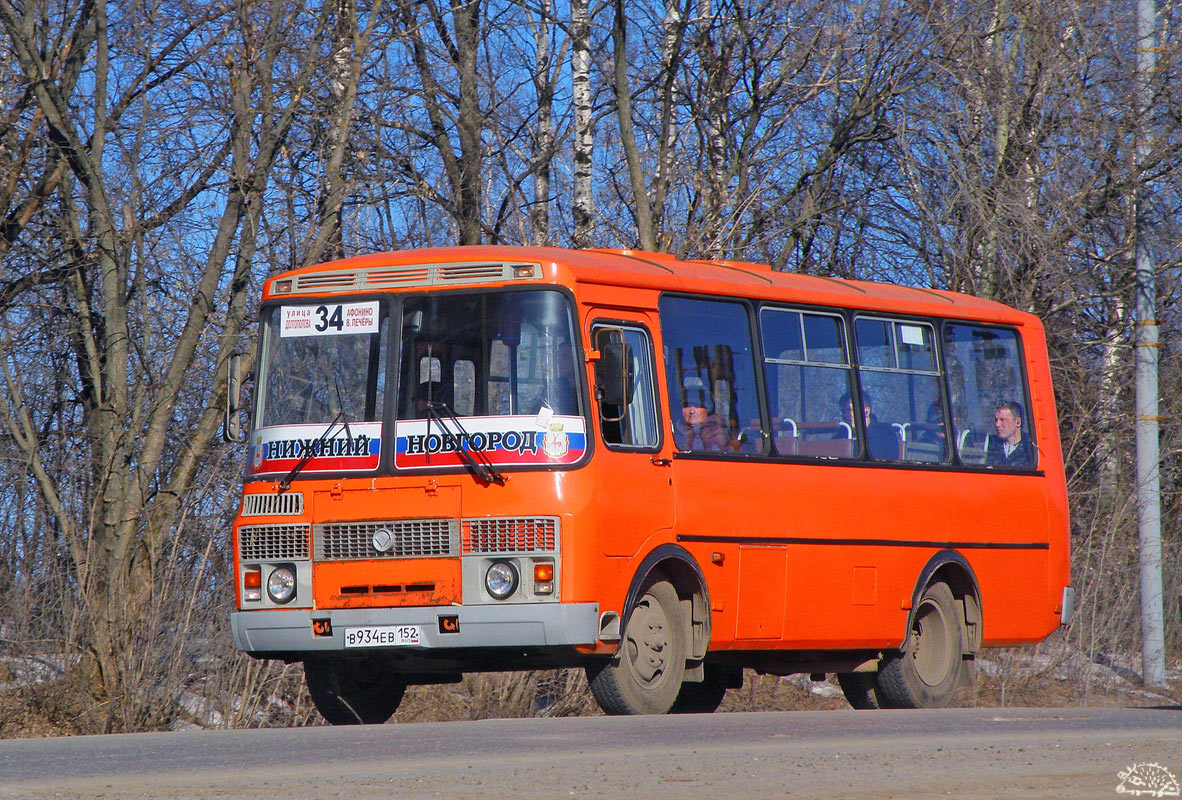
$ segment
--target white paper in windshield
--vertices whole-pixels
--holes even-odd
[[[280,317],[280,337],[290,337],[323,336],[349,334],[369,334],[379,332],[379,301],[356,303],[329,303],[317,305],[282,306]]]

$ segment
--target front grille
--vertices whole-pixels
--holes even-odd
[[[316,556],[317,560],[347,560],[453,556],[458,555],[458,525],[455,519],[417,519],[407,520],[319,524],[315,528]],[[380,533],[381,550],[375,547],[375,535]]]
[[[498,264],[474,264],[470,265],[445,265],[441,266],[438,273],[440,282],[471,282],[498,281],[513,278],[512,274],[507,274],[506,265]]]
[[[309,525],[252,525],[239,527],[239,556],[242,561],[268,561],[309,558]]]
[[[523,517],[519,518],[501,518],[467,519],[462,522],[463,553],[468,554],[541,552],[555,552],[558,548],[559,519],[552,517]]]
[[[304,511],[303,494],[298,492],[285,492],[274,494],[248,494],[244,496],[242,516],[301,515]]]
[[[341,290],[355,288],[357,281],[357,276],[353,273],[341,272],[335,273],[323,273],[302,275],[297,277],[297,291],[301,290],[306,291]]]
[[[411,266],[409,267],[395,267],[374,269],[364,273],[364,282],[370,286],[383,286],[387,287],[427,285],[431,282],[432,274],[430,267],[426,266]]]

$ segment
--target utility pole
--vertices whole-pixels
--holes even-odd
[[[1159,330],[1156,320],[1155,270],[1147,242],[1148,192],[1143,183],[1143,170],[1151,151],[1152,134],[1149,119],[1153,98],[1153,80],[1156,67],[1156,0],[1137,0],[1137,21],[1135,99],[1137,134],[1135,160],[1136,174],[1134,196],[1135,276],[1135,393],[1137,488],[1143,681],[1146,686],[1163,686],[1165,677],[1160,510],[1158,367]]]

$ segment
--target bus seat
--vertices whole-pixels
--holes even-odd
[[[962,462],[969,464],[986,464],[988,447],[991,435],[987,434],[982,439],[970,429],[965,429],[958,440],[958,453]],[[981,444],[976,444],[979,439]]]
[[[918,462],[939,462],[942,458],[943,446],[940,444],[923,441],[909,441],[901,443],[903,451],[902,458],[907,461]]]
[[[763,449],[762,445],[765,435],[758,421],[753,425],[744,427],[740,433],[738,438],[732,442],[732,448],[739,452],[752,453],[759,453]]]
[[[827,458],[851,458],[855,455],[856,443],[853,439],[825,439],[801,440],[797,442],[797,454]]]
[[[796,423],[796,435],[803,440],[829,439],[838,438],[853,439],[852,432],[848,423],[837,421],[809,421]]]

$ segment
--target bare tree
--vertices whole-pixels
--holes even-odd
[[[440,197],[455,220],[460,244],[479,244],[484,239],[482,175],[485,155],[483,137],[486,113],[481,104],[480,80],[477,67],[483,27],[483,1],[479,0],[442,7],[437,3],[399,0],[399,24],[408,43],[420,86],[413,92],[423,107],[427,120],[426,127],[415,127],[413,122],[404,123],[413,137],[432,146],[441,160],[450,196]],[[420,184],[430,183],[420,177]]]
[[[168,638],[228,605],[228,522],[235,500],[234,449],[214,446],[224,361],[231,350],[250,350],[252,300],[265,273],[359,251],[489,241],[664,249],[681,255],[761,260],[777,268],[960,289],[1033,310],[1045,320],[1051,347],[1074,523],[1074,565],[1082,612],[1069,641],[1090,654],[1131,647],[1136,637],[1136,590],[1124,576],[1133,567],[1129,295],[1132,159],[1132,16],[1129,4],[1026,0],[861,0],[849,3],[693,0],[587,3],[546,0],[251,2],[132,5],[0,0],[0,483],[0,601],[27,611],[5,628],[3,647],[15,636],[84,654],[96,720],[90,729],[151,727],[160,685],[195,681],[183,658],[203,647],[234,664],[223,630],[202,644]],[[1159,272],[1167,593],[1182,587],[1182,464],[1181,387],[1182,91],[1179,2],[1161,0],[1161,44],[1152,113],[1156,136],[1141,173],[1158,212],[1150,227]],[[303,718],[290,675],[253,666],[225,671],[224,687],[241,695],[218,706],[239,725],[266,718],[256,693],[271,690],[290,700],[289,720]],[[1170,620],[1167,640],[1176,648],[1180,626]]]
[[[382,2],[378,0],[369,8],[365,30],[360,28],[355,0],[337,0],[332,20],[329,61],[329,79],[325,99],[321,111],[322,127],[319,131],[317,148],[323,165],[323,178],[320,182],[316,229],[303,255],[303,264],[309,264],[345,256],[343,231],[343,209],[349,186],[347,161],[354,151],[351,141],[357,96],[375,27],[382,11]]]
[[[17,54],[26,89],[34,99],[54,155],[69,166],[54,194],[56,259],[71,268],[46,287],[55,298],[52,313],[67,336],[74,370],[68,377],[82,428],[80,437],[55,429],[38,398],[41,390],[20,367],[30,355],[13,340],[3,342],[4,384],[0,399],[5,428],[28,461],[40,497],[70,556],[93,692],[114,698],[127,690],[128,661],[152,597],[158,556],[174,530],[192,482],[208,453],[219,423],[220,383],[206,384],[195,413],[185,413],[197,371],[223,365],[243,331],[259,219],[272,166],[316,65],[313,47],[292,56],[280,31],[292,9],[281,5],[179,10],[163,47],[140,46],[135,19],[122,17],[114,27],[104,3],[84,4],[56,30],[32,21],[52,17],[0,2],[0,21]],[[173,102],[203,84],[207,61],[223,57],[226,125],[199,119],[195,97],[179,108]],[[223,198],[204,255],[170,248],[170,229],[190,224],[197,207],[220,193]],[[86,480],[56,472],[49,460],[51,437],[69,449]],[[45,53],[66,52],[77,65],[51,69]],[[179,159],[169,170],[144,169],[162,155]],[[313,34],[325,25],[324,13],[304,17]],[[283,86],[277,74],[291,65],[291,83]],[[182,270],[168,269],[173,258],[185,264]],[[85,83],[70,75],[86,68]],[[36,257],[32,250],[21,260],[31,265]]]
[[[536,123],[534,137],[534,163],[533,199],[530,209],[532,240],[534,244],[547,244],[550,236],[551,192],[551,164],[555,150],[554,105],[557,80],[555,63],[561,63],[561,55],[553,53],[555,28],[551,0],[540,0],[537,18],[530,21],[533,28],[536,59],[532,72],[532,79],[537,99]]]
[[[592,234],[594,215],[592,183],[594,152],[594,126],[591,83],[590,12],[587,0],[571,0],[571,72],[573,119],[573,186],[572,209],[573,222],[572,243],[575,247],[586,248],[593,244]]]

